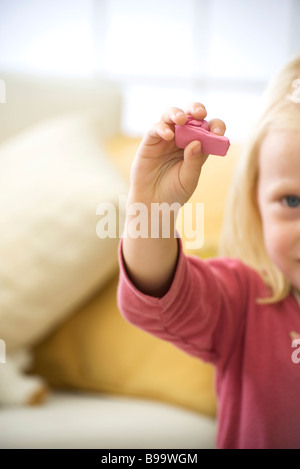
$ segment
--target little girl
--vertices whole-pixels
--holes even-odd
[[[221,242],[221,257],[207,260],[184,254],[181,239],[174,235],[175,216],[170,221],[170,237],[143,238],[130,235],[126,228],[132,220],[131,204],[137,202],[145,204],[149,211],[152,203],[178,203],[182,206],[190,198],[196,187],[202,166],[209,155],[201,153],[201,144],[194,140],[183,150],[176,147],[174,140],[174,126],[186,123],[188,113],[195,119],[203,120],[207,114],[203,105],[195,103],[184,112],[176,108],[170,108],[144,136],[132,166],[126,225],[119,247],[120,275],[118,289],[118,304],[121,312],[128,321],[156,336],[172,343],[189,354],[211,363],[216,367],[216,390],[218,398],[218,448],[285,449],[300,448],[300,365],[296,348],[300,342],[300,103],[297,85],[300,75],[300,55],[286,66],[270,84],[265,107],[251,140],[240,159],[232,189]],[[226,131],[223,121],[215,119],[209,122],[211,132],[221,135]]]

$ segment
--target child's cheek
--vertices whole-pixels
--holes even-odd
[[[267,226],[269,227],[265,227],[265,241],[266,249],[272,261],[280,268],[282,268],[285,261],[286,256],[288,252],[288,233],[286,233],[282,226],[274,224]]]

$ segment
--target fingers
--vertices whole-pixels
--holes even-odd
[[[174,125],[184,125],[187,121],[188,115],[192,115],[196,119],[202,120],[206,117],[207,113],[205,108],[203,104],[199,103],[191,103],[187,108],[185,113],[181,108],[175,107],[171,107],[166,110],[161,117],[161,121],[155,124],[151,128],[148,133],[148,144],[151,140],[155,144],[159,138],[168,141],[174,139]]]
[[[187,116],[182,109],[175,107],[171,107],[165,111],[161,118],[159,122],[154,124],[149,130],[143,139],[143,143],[149,145],[155,144],[162,139],[166,141],[171,141],[174,137],[174,124],[183,125],[187,122]]]
[[[193,141],[188,144],[184,151],[184,156],[183,163],[180,169],[180,180],[182,185],[188,193],[193,193],[197,185],[200,175],[202,167],[209,155],[202,153],[201,147],[201,143],[198,141]]]
[[[192,115],[195,119],[204,120],[207,115],[206,107],[202,103],[194,102],[187,107],[185,112],[181,109],[177,107],[171,107],[164,112],[160,121],[152,126],[144,137],[143,143],[150,145],[156,143],[162,139],[166,141],[171,141],[174,137],[174,125],[184,125],[187,121],[188,115]],[[220,136],[224,135],[226,128],[225,123],[219,119],[211,119],[208,123],[210,131]]]
[[[203,104],[199,103],[195,102],[197,103],[191,103],[187,108],[186,113],[192,115],[195,119],[202,120],[206,118],[207,114],[206,108]],[[218,119],[212,119],[208,121],[209,129],[212,132],[218,135],[222,136],[224,135],[226,130],[226,126],[224,122],[222,120]]]
[[[222,120],[218,119],[213,119],[209,121],[208,122],[209,126],[209,130],[214,133],[218,135],[222,136],[224,135],[226,130],[226,126],[224,122]]]
[[[207,116],[207,112],[205,106],[200,103],[196,102],[190,104],[184,112],[182,109],[176,107],[172,107],[167,110],[162,116],[161,121],[170,124],[175,124],[182,125],[186,123],[188,115],[192,115],[195,119],[202,120]]]
[[[196,164],[196,166],[200,168],[204,163],[209,155],[202,153],[202,146],[200,141],[195,140],[189,143],[184,150],[184,161],[189,164],[192,163],[192,164]]]
[[[169,125],[164,122],[158,122],[151,127],[145,135],[143,139],[143,143],[147,145],[152,145],[157,143],[162,140],[169,141],[173,139],[174,137],[174,132],[170,127]]]
[[[207,112],[205,107],[202,103],[194,102],[196,103],[192,103],[187,107],[186,112],[188,114],[192,115],[195,119],[202,120],[207,116]]]
[[[182,125],[186,123],[187,119],[187,115],[186,114],[182,109],[175,107],[171,107],[165,111],[161,118],[161,122],[162,122],[173,125],[174,124]]]

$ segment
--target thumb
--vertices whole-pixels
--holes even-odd
[[[202,167],[209,155],[202,153],[201,144],[199,141],[193,141],[185,148],[183,162],[180,171],[180,179],[183,186],[186,190],[191,195],[196,188],[200,175]]]

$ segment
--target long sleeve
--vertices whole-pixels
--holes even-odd
[[[291,331],[300,331],[299,305],[292,294],[276,304],[263,304],[256,301],[270,293],[258,273],[236,260],[226,258],[206,260],[184,254],[179,238],[179,251],[177,265],[171,286],[163,297],[157,298],[143,294],[130,281],[122,255],[122,239],[119,247],[120,275],[117,295],[120,311],[128,321],[154,335],[170,342],[188,353],[216,365],[216,389],[218,397],[218,448],[297,449],[300,445],[300,412],[299,407],[300,381],[299,366],[291,361],[293,352]]]
[[[170,342],[192,355],[215,364],[220,364],[220,356],[224,365],[236,340],[237,335],[242,328],[248,303],[249,281],[248,269],[237,261],[228,259],[204,261],[195,256],[188,256],[183,252],[181,239],[177,238],[179,251],[177,265],[172,284],[166,294],[160,298],[153,297],[140,292],[131,281],[127,273],[122,253],[122,238],[119,245],[120,275],[117,296],[119,309],[126,320],[138,327],[154,335]]]

